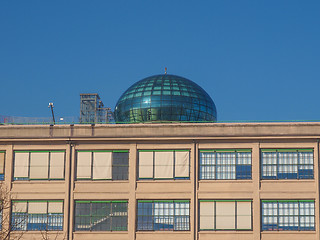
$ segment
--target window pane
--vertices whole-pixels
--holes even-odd
[[[62,211],[63,201],[48,201],[42,200],[40,201],[26,201],[12,202],[13,205],[11,223],[14,230],[40,231],[63,230],[63,209]]]
[[[64,167],[65,163],[64,159],[65,157],[65,153],[63,152],[51,152],[50,155],[50,176],[49,174],[50,179],[64,179]]]
[[[77,157],[77,179],[91,179],[92,153],[93,152],[78,152]]]
[[[206,179],[218,179],[216,180],[223,179],[252,179],[251,168],[251,152],[240,150],[230,150],[230,152],[222,150],[212,150],[212,152],[205,152],[200,150],[200,173],[199,180]]]
[[[139,178],[153,178],[153,152],[139,152]]]
[[[33,231],[37,231],[46,230],[47,228],[47,214],[28,214],[27,229],[28,230]]]
[[[278,179],[297,179],[298,175],[297,176],[298,170],[298,156],[297,152],[279,152],[278,155]]]
[[[251,206],[251,202],[237,202],[237,229],[252,229],[252,220],[251,211],[252,213]]]
[[[91,216],[90,211],[91,213],[91,204],[89,203],[84,203],[76,202],[75,205],[75,230],[78,231],[89,231],[91,228],[91,224],[90,220]]]
[[[273,230],[300,231],[313,230],[315,229],[314,220],[314,201],[305,201],[301,200],[291,201],[275,201],[262,202],[262,230],[266,230],[268,231]]]
[[[29,202],[28,205],[28,213],[31,214],[45,214],[47,213],[47,209],[48,205],[47,202]]]
[[[114,152],[113,154],[112,173],[112,179],[115,180],[128,180],[128,175],[129,157],[129,153],[127,152],[120,153]]]
[[[127,202],[108,201],[86,202],[75,202],[75,231],[127,231]]]
[[[200,179],[215,179],[215,153],[213,152],[208,153],[204,152],[201,152],[200,155]]]
[[[53,230],[51,231],[63,230],[63,214],[54,213],[50,213],[49,215],[48,213],[48,223],[47,230],[49,231]]]
[[[299,179],[312,179],[314,178],[313,167],[313,152],[300,152],[299,155],[299,166],[298,171]]]
[[[0,180],[3,180],[4,168],[5,157],[5,153],[0,151]]]
[[[162,200],[160,201],[150,201],[146,202],[142,201],[138,201],[137,224],[137,230],[144,230],[167,231],[189,231],[189,221],[190,216],[189,209],[189,201],[170,201]]]
[[[291,150],[293,151],[287,150],[279,150],[275,149],[270,152],[261,152],[261,167],[262,179],[310,179],[314,178],[313,169],[313,154],[312,150]]]
[[[174,217],[173,213],[174,207],[173,209],[174,204],[170,202],[155,202],[154,205],[154,216],[153,214],[154,220],[154,230],[173,230],[173,217]]]
[[[236,171],[235,162],[235,153],[219,153],[219,151],[216,155],[216,178],[219,179],[235,179],[236,175],[235,176]]]
[[[92,179],[99,180],[112,179],[112,152],[94,152],[93,155],[93,164]]]
[[[189,222],[189,202],[175,202],[174,205],[175,203],[174,209],[175,207],[174,218],[174,230],[178,230],[185,231],[189,230],[190,223]]]
[[[154,177],[157,178],[172,179],[173,177],[173,156],[174,152],[155,152],[155,156]]]
[[[11,224],[13,231],[23,231],[27,230],[27,224],[28,214],[26,213],[17,213],[13,212],[12,215],[11,220]]]
[[[29,175],[28,176],[29,162],[29,153],[21,152],[15,152],[14,167],[14,178],[17,179],[28,179]]]
[[[175,177],[189,177],[189,152],[175,152]]]
[[[228,229],[232,230],[235,229],[235,220],[236,222],[235,215],[235,202],[216,202],[216,229],[222,230],[226,230]]]
[[[236,179],[251,179],[251,152],[237,152],[236,155],[237,162],[236,169]]]
[[[190,179],[189,173],[190,169],[190,154],[188,150],[140,150],[139,153],[139,179],[159,179],[163,180],[166,179]]]
[[[215,202],[200,202],[200,230],[214,230],[215,228],[214,224],[215,212]]]
[[[261,204],[262,210],[262,230],[277,230],[278,220],[277,214],[278,216],[278,206],[277,202],[262,202],[262,206]]]
[[[138,200],[138,213],[137,226],[137,230],[153,230],[153,203],[151,202],[139,202]]]
[[[128,219],[127,214],[127,203],[121,202],[113,202],[112,205],[112,230],[115,231],[126,231],[128,222],[127,224]]]
[[[30,179],[48,179],[48,174],[49,156],[49,152],[31,152],[30,159]]]
[[[103,202],[98,202],[96,203],[91,203],[91,231],[110,231],[111,229],[111,203]]]

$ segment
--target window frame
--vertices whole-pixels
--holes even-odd
[[[178,200],[145,200],[141,199],[136,201],[137,206],[136,204],[136,226],[135,228],[137,232],[145,232],[143,231],[149,232],[153,232],[157,231],[162,232],[178,232],[189,231],[191,230],[190,215],[190,200],[186,200],[182,199]],[[155,203],[170,203],[174,204],[172,209],[168,209],[169,212],[172,211],[172,215],[155,215]],[[162,216],[163,219],[167,218],[165,216],[172,218],[173,223],[172,224],[172,229],[169,228],[165,229],[161,229],[155,228],[155,218],[159,217],[160,220],[161,216]],[[139,225],[139,217],[148,217],[152,219],[152,229],[138,229]],[[139,203],[149,203],[153,204],[151,209],[152,211],[151,215],[139,215],[139,207]],[[176,215],[176,204],[178,204],[179,203],[188,203],[188,215]],[[180,223],[176,221],[179,217],[183,217],[187,218],[188,225],[186,230],[184,229],[175,229],[176,225]],[[140,208],[140,211],[143,211],[143,209],[141,210]],[[157,210],[160,212],[162,211]],[[142,224],[144,223],[143,221]]]
[[[64,200],[12,200],[11,203],[11,210],[10,224],[12,227],[14,232],[15,231],[63,231],[64,229]],[[29,224],[30,224],[29,220],[33,221],[32,215],[36,216],[37,215],[43,216],[46,218],[37,218],[40,219],[46,219],[45,223],[41,224],[45,224],[45,229],[38,229],[28,228]],[[39,214],[28,213],[29,207],[29,203],[32,203],[41,203],[45,202],[46,204],[46,213],[37,213]],[[62,213],[49,213],[49,203],[55,203],[53,202],[62,203]],[[20,203],[26,203],[26,211],[24,212],[13,212],[14,203]],[[61,219],[61,223],[59,220],[60,225],[54,225],[55,228],[50,229],[49,226],[49,220],[54,216],[56,216],[55,219]],[[21,222],[16,225],[17,226],[12,226],[12,225],[16,215],[17,215],[17,219],[19,219],[19,217],[23,217],[25,222]],[[20,224],[19,228],[16,227]]]
[[[76,232],[120,232],[124,232],[128,231],[128,200],[75,200],[74,203],[74,224],[73,231]],[[90,205],[89,212],[90,210],[90,215],[85,217],[89,217],[91,223],[94,216],[93,213],[93,204],[96,203],[110,203],[110,213],[111,217],[110,226],[110,230],[97,230],[90,228],[90,230],[78,230],[77,227],[77,219],[83,215],[76,216],[77,207],[76,209],[77,203],[89,203]],[[126,225],[125,229],[120,230],[116,230],[112,229],[113,225],[112,223],[112,219],[117,216],[112,216],[113,212],[112,213],[113,207],[112,203],[126,203]]]
[[[253,200],[251,199],[238,199],[234,200],[222,199],[200,199],[198,202],[198,217],[199,215],[198,222],[198,227],[199,231],[253,231]],[[235,209],[234,220],[235,228],[233,229],[222,229],[216,228],[216,223],[217,225],[216,219],[217,215],[216,210],[216,203],[219,202],[231,202],[235,203]],[[237,203],[239,202],[250,202],[251,204],[251,209],[250,213],[251,221],[251,228],[249,229],[243,229],[237,228],[237,217],[240,215],[237,215]],[[215,209],[214,211],[213,220],[214,228],[212,229],[201,229],[200,223],[201,225],[200,204],[202,202],[213,202],[214,204],[213,208]]]
[[[130,151],[128,150],[121,150],[123,149],[115,150],[84,150],[78,149],[80,150],[76,150],[75,169],[74,180],[77,181],[128,181],[129,179],[129,163]],[[112,175],[111,179],[97,179],[93,178],[93,173],[94,163],[93,165],[94,159],[94,153],[98,153],[101,152],[110,152],[112,153],[111,162],[111,175]],[[113,175],[114,161],[113,153],[126,153],[128,154],[128,158],[127,165],[124,167],[127,167],[126,178],[128,179],[113,179]],[[78,153],[81,152],[90,152],[91,154],[91,163],[90,178],[79,178],[77,177],[78,163]]]
[[[137,168],[136,166],[137,172],[137,181],[152,180],[190,180],[190,166],[191,162],[190,157],[190,149],[138,149],[137,152]],[[173,152],[173,177],[171,178],[156,178],[155,175],[155,158],[156,152]],[[152,177],[150,178],[151,177],[140,178],[139,173],[140,162],[139,153],[141,152],[152,152],[153,154],[153,161],[152,166],[153,170],[152,171]],[[188,152],[188,176],[184,177],[177,177],[175,176],[176,172],[175,173],[176,159],[176,152]]]
[[[199,181],[203,181],[207,180],[211,181],[212,180],[252,180],[252,149],[242,149],[238,148],[240,149],[199,149],[199,166],[198,175]],[[218,166],[222,166],[216,163],[217,162],[217,158],[216,157],[217,153],[235,153],[235,165],[231,164],[227,166],[234,166],[235,168],[235,178],[217,178],[217,172],[218,174],[217,168]],[[215,162],[214,164],[210,165],[201,164],[201,153],[213,153],[215,157]],[[250,177],[248,178],[237,178],[237,167],[239,166],[250,166]],[[237,163],[239,158],[237,153],[250,153],[250,164],[239,164]],[[202,174],[201,170],[205,168],[206,166],[210,166],[213,170],[215,172],[214,174],[214,178],[202,178]],[[220,174],[224,173],[221,170]]]
[[[0,174],[0,181],[4,181],[5,179],[5,172],[6,158],[6,151],[4,150],[0,150],[0,153],[3,153],[4,154],[3,165],[3,174]]]
[[[13,160],[12,177],[12,181],[63,181],[65,180],[66,166],[66,150],[14,150],[13,153]],[[30,167],[31,157],[31,153],[47,153],[49,154],[48,159],[48,178],[30,178]],[[51,153],[64,153],[63,160],[63,178],[51,178],[50,175],[51,157]],[[27,153],[29,154],[28,159],[28,177],[24,178],[15,177],[16,152],[17,153]]]
[[[260,209],[261,213],[261,231],[263,232],[284,231],[316,231],[316,222],[315,216],[316,218],[315,208],[316,203],[314,199],[295,200],[291,199],[282,199],[280,200],[261,200],[261,205]],[[279,212],[279,204],[282,203],[291,203],[289,202],[298,203],[298,210],[297,208],[298,215],[280,215]],[[281,217],[297,217],[298,219],[298,224],[297,229],[285,229],[284,225],[281,229],[279,226],[279,218]],[[277,205],[277,215],[264,215],[264,210],[263,203],[276,203]],[[300,203],[306,203],[308,202],[313,203],[313,214],[305,215],[300,215],[301,210],[300,205]],[[264,229],[263,218],[265,217],[269,217],[271,216],[273,218],[277,218],[277,221],[276,228],[268,229]],[[312,227],[308,227],[311,229],[301,229],[304,228],[300,226],[300,217],[313,217],[313,230]],[[286,227],[289,228],[289,226]]]
[[[272,149],[268,148],[264,148],[260,149],[260,180],[310,180],[315,179],[314,172],[314,167],[315,162],[314,149],[312,148],[299,149],[295,148],[289,149],[291,148],[275,149],[277,148]],[[284,166],[296,166],[297,168],[297,177],[295,178],[279,178],[279,165]],[[279,164],[279,153],[297,153],[297,164],[283,164]],[[312,166],[312,177],[310,178],[303,177],[299,177],[299,167],[302,166]],[[274,153],[276,154],[276,158],[275,160],[276,164],[264,164],[263,161],[263,153],[265,152]],[[306,152],[312,153],[312,164],[300,164],[300,154],[298,153],[303,153]],[[267,167],[269,166],[270,167],[275,166],[276,170],[275,176],[264,176],[263,173],[263,166]]]

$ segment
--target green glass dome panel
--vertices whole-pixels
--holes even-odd
[[[157,75],[145,78],[135,83],[124,92],[118,101],[115,108],[115,122],[120,123],[159,122],[175,121],[180,122],[215,122],[217,119],[217,113],[215,105],[211,98],[200,86],[188,79],[174,75],[165,74],[163,75]]]

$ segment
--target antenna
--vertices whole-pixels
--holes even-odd
[[[53,108],[54,107],[53,103],[49,103],[49,106],[47,106],[51,108],[51,110],[53,122],[53,124],[55,124],[55,120]]]
[[[165,76],[167,73],[167,67],[165,67]]]

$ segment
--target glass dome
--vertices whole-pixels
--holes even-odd
[[[178,76],[166,74],[148,77],[137,82],[124,92],[118,101],[115,108],[115,122],[120,123],[157,122],[177,121],[180,122],[213,122],[217,120],[217,114],[215,105],[211,98],[200,86],[188,79]]]

